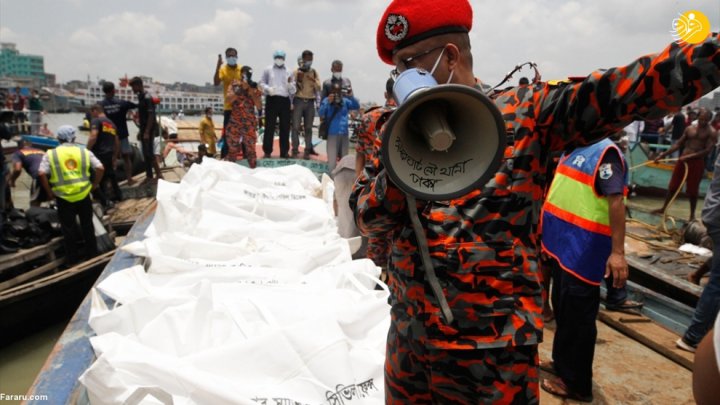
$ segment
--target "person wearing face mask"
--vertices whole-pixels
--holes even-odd
[[[323,82],[322,93],[321,95],[323,99],[327,97],[333,90],[335,88],[339,87],[343,89],[348,89],[352,87],[351,82],[348,78],[343,76],[343,62],[339,60],[334,60],[331,64],[331,77]]]
[[[213,111],[212,107],[207,107],[204,111],[205,115],[201,120],[198,128],[202,141],[207,147],[208,154],[213,157],[216,153],[216,144],[217,138],[215,132],[215,126],[212,120]]]
[[[230,116],[232,107],[227,98],[227,92],[228,88],[234,80],[240,81],[242,78],[241,70],[242,66],[238,65],[237,50],[234,48],[230,47],[225,50],[226,62],[227,63],[223,64],[222,56],[218,54],[218,58],[213,79],[214,86],[218,86],[222,81],[224,98],[223,127],[224,129],[227,125]]]
[[[281,50],[276,50],[273,55],[274,63],[264,70],[259,86],[265,95],[265,126],[263,144],[264,158],[270,158],[273,151],[273,146],[276,122],[279,118],[280,158],[289,158],[290,142],[289,138],[291,118],[291,104],[290,99],[296,92],[295,76],[286,68],[285,63],[286,53]]]
[[[431,72],[436,83],[465,86],[490,93],[513,143],[506,146],[499,169],[486,184],[450,201],[422,201],[406,195],[391,179],[379,156],[374,156],[356,182],[349,201],[359,229],[364,236],[392,236],[391,259],[388,266],[391,312],[385,359],[385,403],[430,403],[539,404],[538,344],[542,341],[543,321],[542,285],[538,262],[538,226],[548,157],[552,152],[588,145],[615,134],[635,119],[662,116],[711,91],[720,80],[720,37],[715,33],[699,44],[673,43],[658,54],[644,56],[626,66],[597,71],[585,77],[509,88],[494,92],[475,77],[469,32],[474,18],[470,1],[392,0],[379,21],[376,38],[379,58],[400,73],[416,68]],[[572,395],[558,367],[559,379],[543,381],[542,388],[562,398]],[[480,19],[491,17],[488,9]],[[607,100],[612,100],[612,108],[607,108]]]
[[[300,123],[303,122],[304,136],[305,146],[303,158],[308,160],[311,155],[317,155],[313,148],[312,139],[312,129],[315,112],[315,101],[321,89],[321,84],[316,70],[312,68],[313,54],[310,50],[305,50],[302,54],[299,66],[294,73],[297,91],[293,100],[293,114],[292,153],[292,157],[297,157],[299,153]]]

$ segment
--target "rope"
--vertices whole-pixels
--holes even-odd
[[[684,166],[684,173],[683,178],[679,186],[674,194],[663,210],[661,221],[661,229],[670,235],[670,233],[667,229],[666,223],[667,213],[669,208],[675,200],[676,198],[682,190],[682,189],[685,184],[689,170],[687,162],[683,162]],[[674,229],[677,229],[674,219],[672,219]]]
[[[676,220],[672,217],[667,215],[668,210],[679,194],[685,184],[687,177],[689,168],[686,162],[683,162],[685,169],[683,178],[678,188],[666,206],[662,213],[661,224],[657,227],[670,236],[673,232],[668,231],[666,223],[669,217],[675,232],[677,231]],[[630,171],[647,165],[656,162],[653,160],[648,160],[640,164],[630,167]],[[669,162],[678,161],[680,158],[668,158],[664,159],[658,160],[658,162]]]
[[[630,170],[633,170],[640,167],[653,163],[655,163],[654,160],[647,160],[646,162],[630,167]],[[662,159],[658,161],[660,162],[669,162],[676,161],[680,158],[665,158],[667,159]]]

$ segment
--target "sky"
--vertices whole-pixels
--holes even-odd
[[[295,67],[297,58],[305,48],[315,53],[314,66],[323,80],[329,77],[331,61],[338,58],[344,62],[344,75],[352,80],[354,93],[363,102],[382,102],[385,82],[391,68],[378,59],[375,40],[378,22],[390,0],[134,0],[112,1],[84,0],[0,0],[0,42],[15,42],[20,53],[44,55],[45,71],[56,74],[59,83],[74,80],[114,80],[124,76],[145,75],[163,83],[185,82],[200,84],[211,82],[218,55],[231,46],[238,49],[240,64],[252,66],[258,78],[263,69],[271,64],[273,51],[279,48],[287,52],[287,65]],[[699,10],[709,18],[713,31],[720,30],[720,0],[601,0],[564,1],[554,0],[472,0],[474,14],[471,38],[475,76],[494,86],[516,65],[528,61],[536,62],[544,80],[587,75],[597,69],[624,65],[643,55],[659,52],[672,41],[672,20],[687,10]],[[512,78],[513,85],[523,75],[532,76],[532,72],[524,70]]]

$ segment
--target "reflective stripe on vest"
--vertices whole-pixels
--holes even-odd
[[[59,197],[69,202],[76,202],[85,198],[91,190],[92,186],[90,179],[90,172],[89,168],[90,162],[89,152],[85,149],[78,146],[60,146],[48,152],[51,173],[50,182],[53,192]]]
[[[609,221],[609,207],[607,198],[598,194],[595,188],[595,179],[603,157],[611,147],[618,151],[625,174],[626,166],[622,153],[611,141],[606,139],[593,145],[576,149],[569,155],[561,159],[543,209],[542,218],[542,247],[544,251],[557,260],[562,268],[582,280],[593,285],[599,285],[604,275],[606,263],[612,247],[611,232]]]

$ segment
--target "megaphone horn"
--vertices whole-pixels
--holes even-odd
[[[492,178],[499,168],[506,144],[505,135],[505,125],[499,110],[489,98],[476,89],[460,85],[438,85],[428,72],[418,69],[411,69],[402,73],[396,80],[393,91],[399,106],[385,125],[382,142],[382,160],[391,180],[402,190],[420,199],[433,201],[448,200],[460,197],[475,189],[481,188]]]

